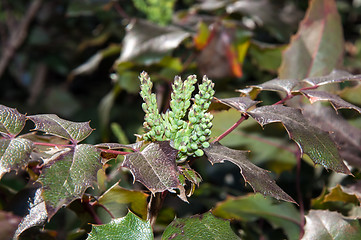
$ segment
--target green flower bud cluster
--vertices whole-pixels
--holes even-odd
[[[199,91],[194,97],[193,103],[191,106],[191,96],[195,88],[194,85],[197,81],[195,74],[190,76],[183,82],[180,77],[176,77],[172,86],[170,106],[171,110],[169,110],[165,113],[160,115],[158,111],[155,94],[151,93],[152,84],[148,75],[144,72],[140,75],[141,86],[141,90],[140,94],[144,101],[142,107],[146,114],[145,117],[144,127],[147,132],[143,135],[143,139],[149,141],[153,141],[170,140],[173,147],[179,150],[178,162],[182,162],[186,160],[188,156],[201,156],[204,154],[202,149],[209,147],[208,139],[210,138],[213,115],[207,112],[214,94],[214,83],[205,76],[202,82],[198,87]],[[187,114],[188,121],[185,120]]]

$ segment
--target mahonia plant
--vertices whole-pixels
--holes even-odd
[[[140,94],[144,101],[142,105],[145,115],[143,126],[146,131],[140,138],[146,141],[164,141],[169,140],[173,148],[179,150],[177,161],[179,163],[185,162],[188,156],[194,156],[199,157],[205,155],[202,149],[210,147],[209,141],[211,133],[213,115],[207,112],[214,94],[214,84],[211,80],[204,76],[201,84],[198,85],[199,92],[194,96],[193,104],[191,104],[191,97],[195,89],[194,85],[197,81],[196,75],[191,75],[184,81],[176,75],[172,88],[170,107],[165,113],[160,114],[157,105],[156,96],[152,91],[153,84],[149,76],[146,72],[142,72],[140,76],[141,89]]]

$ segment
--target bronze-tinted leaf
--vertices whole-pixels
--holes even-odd
[[[236,97],[232,98],[220,99],[215,99],[222,103],[228,106],[236,109],[242,113],[246,112],[248,109],[254,106],[260,102],[258,101],[254,101],[251,99],[247,97]]]
[[[286,129],[291,139],[292,139],[299,145],[301,152],[307,154],[312,159],[314,163],[323,165],[325,168],[335,170],[333,171],[350,174],[349,170],[343,162],[338,152],[337,147],[330,137],[328,133],[310,124],[303,116],[299,109],[277,105],[270,106],[265,106],[257,108],[247,113],[254,118],[259,124],[263,126],[270,123],[277,122],[281,122]]]
[[[126,155],[123,166],[130,170],[134,177],[134,181],[138,181],[145,185],[153,194],[167,190],[173,192],[175,188],[180,190],[180,194],[179,196],[182,200],[187,201],[184,188],[181,184],[178,178],[180,173],[176,164],[176,159],[178,151],[170,146],[169,142],[163,141],[165,142],[155,142],[148,145],[145,149],[140,152],[136,152]]]
[[[239,167],[245,182],[249,183],[255,192],[258,192],[266,196],[270,196],[282,200],[295,203],[295,201],[279,187],[277,185],[266,170],[262,169],[255,165],[247,159],[247,151],[234,150],[221,145],[221,144],[217,142],[212,144],[209,148],[203,149],[209,161],[213,164],[218,163],[222,163],[226,160],[231,162]]]
[[[317,77],[309,77],[304,79],[303,81],[314,86],[318,86],[327,84],[340,82],[351,81],[360,81],[361,79],[361,75],[353,75],[345,71],[339,70],[333,70],[329,75]]]
[[[309,100],[312,103],[319,101],[329,101],[333,107],[337,110],[343,108],[349,109],[353,109],[361,113],[361,108],[358,107],[344,100],[338,96],[324,91],[304,90],[300,92],[305,95]]]
[[[289,95],[291,94],[292,89],[294,89],[299,83],[299,81],[294,79],[274,79],[263,83],[259,85],[254,85],[250,87],[257,88],[258,88],[262,90],[267,90],[272,91],[283,92]]]

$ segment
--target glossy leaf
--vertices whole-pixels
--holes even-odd
[[[348,81],[360,81],[361,79],[361,75],[353,75],[345,71],[339,70],[333,70],[331,73],[325,76],[315,77],[309,77],[304,79],[303,81],[306,82],[311,85],[315,86],[319,86],[332,83],[338,83]]]
[[[123,49],[120,57],[118,61],[121,62],[140,59],[148,56],[154,59],[158,57],[159,59],[171,50],[175,49],[183,40],[190,36],[190,34],[178,28],[174,27],[162,27],[143,20],[138,19],[128,24],[127,29],[126,35],[123,40]]]
[[[158,192],[169,191],[174,192],[174,189],[180,189],[180,194],[179,196],[182,200],[187,201],[184,188],[180,183],[178,177],[180,173],[175,162],[178,151],[172,148],[169,144],[169,142],[155,142],[148,145],[145,149],[140,152],[136,152],[126,155],[123,166],[129,169],[133,173],[134,181],[138,181],[143,184],[154,194]]]
[[[212,239],[217,240],[221,240],[225,239],[229,240],[234,239],[240,239],[232,230],[228,221],[214,217],[210,212],[201,215],[197,215],[185,218],[175,219],[165,230],[163,234],[161,239],[164,240],[170,239],[177,240],[192,240],[190,239],[207,240]]]
[[[230,197],[226,200],[218,203],[216,207],[211,211],[215,216],[230,219],[235,219],[244,222],[252,222],[261,219],[265,219],[275,228],[281,228],[286,234],[289,240],[295,239],[299,239],[300,229],[300,215],[296,208],[293,204],[282,202],[276,202],[273,200],[260,194],[248,194],[250,195],[239,197]]]
[[[13,236],[15,231],[16,231],[18,223],[22,220],[21,219],[19,216],[17,216],[10,212],[6,212],[2,210],[0,210],[0,224],[1,228],[0,235],[0,239],[12,239]]]
[[[353,166],[361,168],[361,130],[352,125],[347,121],[335,112],[334,110],[315,103],[311,105],[306,105],[303,110],[303,114],[314,126],[318,127],[323,130],[330,132],[330,136],[333,140],[338,146],[341,157]]]
[[[300,92],[305,95],[309,100],[312,103],[319,101],[329,101],[334,108],[335,110],[347,108],[345,109],[353,109],[361,113],[361,108],[358,107],[344,100],[336,95],[323,91],[303,90]]]
[[[43,114],[41,115],[37,115],[29,116],[28,118],[35,123],[36,128],[34,129],[37,130],[42,131],[48,134],[58,136],[70,140],[74,142],[79,142],[83,140],[89,136],[93,130],[90,126],[88,122],[78,122],[80,123],[68,121],[60,118],[54,114]]]
[[[294,89],[299,83],[299,81],[294,79],[275,79],[268,81],[259,85],[254,85],[250,87],[254,88],[258,88],[262,90],[267,90],[272,91],[283,92],[289,95],[291,94],[292,89]]]
[[[34,146],[33,145],[32,141],[26,139],[20,138],[15,138],[13,139],[0,139],[0,179],[6,172],[10,172],[12,170],[17,170],[26,166],[29,161],[29,158]]]
[[[26,117],[26,116],[20,113],[14,108],[10,108],[3,105],[0,105],[0,134],[4,134],[10,136],[15,136],[19,134],[25,125]]]
[[[353,203],[358,205],[360,203],[356,195],[354,194],[350,194],[344,191],[342,186],[340,185],[335,186],[337,187],[332,188],[328,194],[326,195],[323,201],[325,202],[334,201],[338,201],[346,203]]]
[[[13,237],[17,239],[21,234],[21,233],[30,228],[35,226],[39,226],[45,224],[45,223],[48,218],[48,214],[46,210],[46,205],[44,200],[42,196],[42,188],[38,188],[34,191],[34,195],[30,197],[27,201],[29,205],[28,207],[28,211],[27,215],[23,218],[19,224],[15,233]]]
[[[232,98],[220,99],[215,99],[222,103],[228,106],[236,109],[242,113],[244,113],[250,108],[254,106],[260,102],[258,101],[254,101],[251,99],[247,97],[236,97]]]
[[[63,206],[67,205],[77,198],[80,198],[88,187],[92,186],[93,182],[96,181],[97,172],[101,167],[99,150],[95,146],[85,144],[75,146],[74,149],[66,149],[56,154],[49,159],[45,160],[45,165],[42,173],[39,179],[43,186],[43,197],[46,202],[46,208],[50,218]]]
[[[305,233],[302,240],[312,240],[316,239],[323,240],[329,239],[348,240],[356,240],[361,239],[361,228],[359,220],[346,218],[339,213],[335,212],[320,210],[312,210],[305,216],[306,218]]]
[[[130,210],[145,220],[147,217],[147,198],[150,196],[140,191],[128,190],[121,187],[117,183],[109,189],[98,199],[99,203],[105,206],[109,210],[113,213],[113,215],[117,217],[117,214],[114,212],[119,212],[119,210],[124,210],[128,211],[127,208],[129,205]]]
[[[295,201],[279,187],[271,177],[267,171],[255,165],[247,159],[247,151],[234,150],[226,147],[217,142],[212,144],[209,148],[203,149],[209,161],[213,164],[218,163],[222,163],[225,161],[229,161],[238,166],[245,181],[245,182],[249,183],[255,192],[258,192],[266,196],[270,196],[280,200],[282,200],[295,203]]]
[[[145,221],[141,219],[131,212],[129,212],[126,216],[122,218],[114,219],[109,223],[102,225],[92,225],[92,230],[89,234],[87,240],[115,239],[140,240],[153,240],[153,232],[149,221]]]
[[[257,108],[247,113],[251,116],[262,126],[275,122],[281,122],[286,129],[290,138],[294,140],[299,145],[301,152],[307,154],[312,159],[314,163],[323,165],[324,167],[341,173],[350,174],[349,170],[343,162],[338,153],[337,147],[330,137],[328,133],[324,132],[310,124],[308,122],[303,116],[299,109],[277,105],[265,106]]]
[[[298,32],[291,38],[291,42],[288,48],[283,53],[283,57],[281,66],[279,70],[279,77],[282,79],[296,79],[300,80],[309,77],[320,76],[328,74],[342,63],[344,45],[343,34],[340,17],[338,13],[336,4],[334,0],[311,0],[308,9],[304,18],[300,24]]]

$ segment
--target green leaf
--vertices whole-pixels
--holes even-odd
[[[148,65],[151,61],[157,60],[158,61],[166,54],[170,51],[174,49],[186,38],[190,36],[190,34],[178,28],[172,26],[166,27],[162,27],[143,20],[137,19],[129,24],[126,29],[127,31],[123,41],[123,50],[120,57],[118,61],[121,62],[135,60],[147,60]]]
[[[153,194],[167,190],[173,192],[176,188],[180,190],[180,194],[179,196],[183,201],[187,201],[184,188],[181,184],[178,178],[180,173],[176,164],[176,158],[178,151],[170,146],[168,140],[163,142],[156,142],[149,144],[142,152],[136,152],[126,155],[123,165],[131,171],[134,177],[134,181],[138,181],[145,185]]]
[[[347,108],[345,109],[353,109],[357,111],[361,114],[361,108],[358,107],[344,100],[336,95],[323,91],[305,90],[299,91],[306,96],[312,104],[313,103],[319,101],[329,101],[335,110]]]
[[[170,239],[175,240],[189,240],[193,239],[202,240],[208,240],[212,239],[217,240],[223,240],[240,239],[233,231],[230,226],[229,221],[224,220],[216,218],[209,212],[202,215],[195,215],[190,217],[184,218],[180,218],[173,221],[165,230],[163,234],[161,239],[164,240]]]
[[[92,182],[96,181],[97,171],[101,168],[100,157],[100,151],[94,146],[86,144],[76,145],[74,148],[67,148],[57,153],[49,159],[45,159],[43,171],[39,179],[43,186],[43,197],[46,202],[46,208],[50,218],[63,206],[68,204],[77,198],[80,198],[88,187],[92,186]]]
[[[251,57],[253,63],[257,65],[260,69],[269,71],[274,72],[276,72],[280,65],[282,60],[282,52],[285,48],[287,46],[283,45],[271,45],[258,42],[252,41],[250,46],[249,49],[249,54]]]
[[[312,0],[310,3],[305,16],[300,25],[298,32],[291,38],[291,42],[288,48],[283,53],[283,57],[281,66],[279,69],[279,77],[282,79],[303,79],[312,76],[320,76],[331,73],[331,71],[342,63],[344,47],[343,34],[340,17],[338,13],[336,4],[334,0]]]
[[[338,184],[338,185],[330,190],[330,191],[325,197],[323,201],[324,202],[334,201],[338,201],[346,203],[353,203],[358,205],[360,202],[356,195],[354,194],[348,194],[348,193],[344,191],[342,186]]]
[[[0,133],[3,134],[14,137],[20,133],[25,125],[26,117],[26,116],[18,112],[16,109],[7,107],[3,105],[0,105]]]
[[[339,213],[335,212],[328,211],[322,210],[311,210],[308,215],[304,216],[306,217],[305,233],[302,240],[315,240],[313,239],[324,240],[334,239],[341,240],[357,240],[361,239],[361,228],[359,220],[346,218]]]
[[[250,195],[239,197],[230,197],[225,201],[218,203],[216,207],[211,211],[215,216],[230,219],[235,219],[241,221],[253,222],[261,218],[266,220],[275,228],[282,228],[289,240],[299,239],[300,229],[300,215],[295,206],[292,204],[284,202],[277,202],[267,197],[265,197],[259,194],[248,194]]]
[[[257,108],[247,113],[251,116],[262,126],[275,122],[281,122],[286,129],[291,139],[293,139],[299,146],[301,153],[305,153],[312,159],[314,163],[323,165],[324,167],[341,173],[350,174],[349,170],[343,162],[338,152],[337,147],[330,137],[328,133],[324,132],[318,128],[311,125],[308,122],[303,116],[299,109],[277,105],[265,106]]]
[[[125,217],[112,220],[110,223],[102,225],[92,225],[92,230],[89,234],[87,240],[97,240],[109,239],[140,240],[153,240],[153,233],[149,221],[145,221],[141,219],[131,212],[129,212]]]
[[[215,99],[222,103],[228,106],[236,109],[242,113],[246,112],[248,109],[254,106],[260,102],[258,101],[254,101],[251,99],[247,97],[236,97],[232,98],[220,99]]]
[[[267,171],[255,165],[247,159],[247,151],[234,150],[226,147],[217,142],[212,144],[209,148],[204,149],[204,151],[207,156],[209,161],[213,164],[218,163],[222,163],[226,160],[231,162],[239,167],[245,182],[249,183],[255,192],[259,192],[266,196],[269,196],[286,201],[295,203],[295,201],[279,187],[276,184]]]
[[[117,183],[109,189],[98,199],[99,203],[103,205],[115,215],[113,216],[117,216],[116,212],[119,212],[119,210],[126,210],[129,205],[130,210],[145,220],[147,217],[147,199],[149,195],[143,192],[139,191],[128,190],[121,187]]]
[[[42,189],[40,188],[35,188],[33,192],[35,193],[27,199],[28,207],[28,211],[25,217],[21,220],[15,233],[13,237],[17,239],[20,235],[21,233],[30,228],[35,226],[39,226],[45,224],[46,220],[48,219],[48,215],[46,209],[46,205],[44,200],[42,196]]]
[[[89,136],[93,130],[90,126],[88,122],[80,122],[80,123],[68,121],[60,118],[54,114],[43,114],[41,115],[35,115],[27,117],[32,121],[33,121],[36,127],[35,130],[43,131],[45,133],[61,137],[70,140],[74,142],[79,142],[83,140]]]
[[[34,147],[32,141],[26,139],[20,138],[16,138],[12,139],[0,139],[0,179],[6,172],[10,172],[12,169],[17,170],[26,166],[29,160],[29,157]]]

